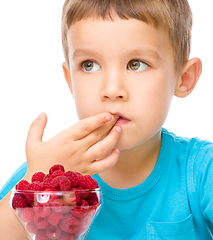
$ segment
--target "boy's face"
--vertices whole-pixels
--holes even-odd
[[[115,21],[101,20],[83,20],[76,23],[71,26],[68,32],[68,39],[71,81],[69,84],[76,103],[77,112],[80,119],[82,119],[103,112],[108,112],[121,115],[123,117],[116,123],[122,127],[122,135],[116,147],[123,149],[127,149],[135,147],[152,138],[159,132],[166,118],[173,95],[175,91],[177,75],[175,73],[173,52],[167,36],[163,31],[157,30],[151,26],[141,21],[133,19],[127,20],[122,20],[116,16]]]

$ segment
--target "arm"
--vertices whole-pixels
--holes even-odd
[[[46,142],[43,142],[42,139],[47,120],[46,114],[35,120],[30,127],[26,144],[26,152],[28,169],[24,179],[30,181],[31,176],[36,172],[43,171],[45,174],[52,165],[61,163],[65,168],[67,170],[77,171],[83,174],[88,174],[92,175],[106,170],[114,165],[118,159],[118,153],[114,147],[118,140],[120,135],[119,131],[116,130],[118,127],[113,127],[116,121],[116,117],[108,113],[102,113],[80,121],[68,129],[60,133]],[[26,234],[10,208],[10,193],[0,201],[0,239],[9,240],[13,239],[20,240],[27,240]]]
[[[0,239],[5,240],[9,240],[13,239],[20,240],[26,240],[28,239],[23,228],[21,226],[19,222],[12,211],[10,207],[10,196],[11,192],[9,192],[0,202]]]

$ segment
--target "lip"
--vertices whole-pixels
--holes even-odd
[[[126,124],[130,122],[130,120],[128,119],[123,115],[119,113],[113,113],[113,115],[117,116],[115,115],[119,116],[118,120],[116,121],[115,126],[117,126],[120,125],[118,126]]]

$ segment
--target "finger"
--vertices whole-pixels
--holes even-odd
[[[95,116],[92,116],[88,118],[82,120],[75,124],[71,127],[68,129],[67,134],[75,140],[79,140],[83,138],[95,130],[107,123],[111,122],[112,127],[113,125],[116,121],[116,117],[109,113],[102,113]]]
[[[42,142],[42,138],[44,133],[44,130],[46,126],[47,121],[47,117],[46,114],[42,113],[41,113],[37,119],[32,123],[28,133],[27,141],[27,145],[36,144]]]
[[[109,121],[111,122],[106,123],[102,126],[96,129],[88,135],[85,138],[84,136],[85,141],[84,144],[86,145],[87,149],[91,147],[91,146],[95,144],[106,137],[109,134],[113,127],[116,121],[116,119],[114,120]]]
[[[102,140],[98,142],[92,146],[87,150],[87,154],[88,154],[94,158],[92,159],[99,159],[104,157],[111,152],[114,147],[118,141],[120,137],[122,130],[119,126],[115,126],[107,136]]]
[[[107,170],[114,166],[117,162],[119,158],[119,153],[120,153],[119,149],[113,149],[109,156],[108,156],[105,158],[97,160],[94,161],[91,166],[91,172],[95,173],[94,174],[102,172]]]

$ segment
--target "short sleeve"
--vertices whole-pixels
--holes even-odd
[[[196,172],[194,172],[195,187],[198,197],[199,204],[204,218],[209,221],[213,224],[213,144],[211,143],[207,143],[202,145],[198,154],[195,160],[195,165],[198,165],[197,169],[196,167]]]
[[[27,171],[27,164],[25,161],[13,174],[8,180],[0,191],[0,200],[5,197],[10,190],[24,177]]]

